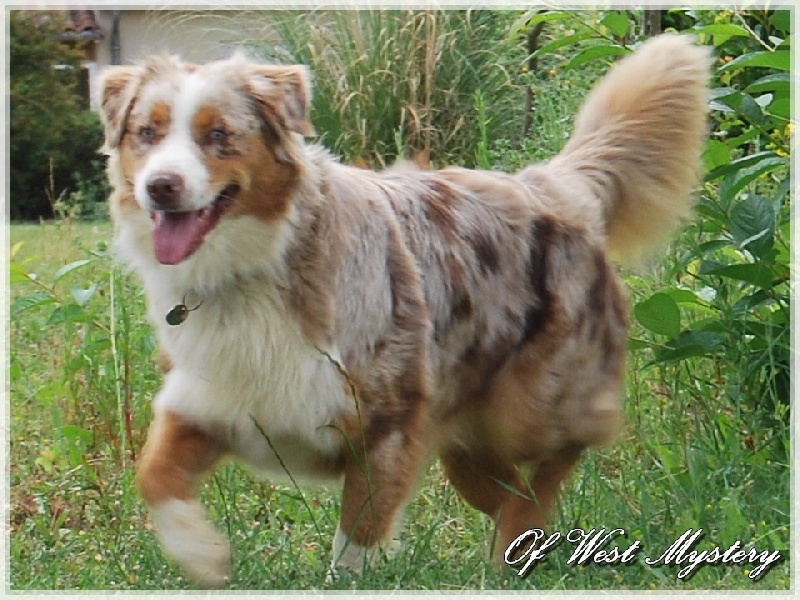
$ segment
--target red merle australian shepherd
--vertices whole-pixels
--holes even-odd
[[[167,373],[154,402],[152,429],[137,468],[137,482],[165,551],[202,585],[222,585],[229,573],[229,543],[213,528],[195,494],[196,483],[224,456],[233,456],[266,475],[342,485],[341,514],[332,549],[332,564],[358,570],[392,545],[396,524],[422,469],[436,456],[463,499],[496,521],[498,557],[522,532],[546,525],[560,486],[587,447],[610,441],[619,429],[626,334],[626,303],[609,257],[630,262],[660,243],[690,212],[706,129],[708,53],[681,36],[665,35],[652,40],[614,67],[590,94],[563,151],[548,162],[511,174],[450,168],[437,171],[395,167],[379,173],[343,165],[318,146],[303,141],[312,131],[308,113],[311,90],[306,67],[255,64],[240,56],[199,67],[167,56],[105,71],[100,86],[118,254],[141,276]]]

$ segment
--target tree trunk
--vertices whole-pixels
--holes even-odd
[[[538,59],[532,56],[534,52],[538,49],[539,37],[544,27],[545,22],[539,22],[533,27],[529,29],[526,35],[527,39],[527,50],[528,54],[527,67],[529,73],[535,74],[538,69]],[[529,85],[526,90],[523,133],[523,137],[527,137],[533,125],[533,115],[535,108],[535,90]]]
[[[658,35],[662,32],[661,21],[662,11],[655,9],[645,9],[643,18],[644,22],[644,33],[647,38]]]

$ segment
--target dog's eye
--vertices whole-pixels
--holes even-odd
[[[153,141],[155,137],[155,131],[150,127],[142,127],[139,131],[139,136],[140,140],[146,143],[149,143]]]
[[[209,131],[208,138],[209,142],[214,143],[218,143],[222,142],[226,140],[228,135],[227,132],[220,128],[216,128]]]

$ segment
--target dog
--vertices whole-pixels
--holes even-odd
[[[548,162],[510,174],[453,168],[426,170],[410,166],[378,172],[345,166],[309,138],[310,74],[305,66],[258,65],[241,56],[200,66],[167,55],[107,70],[99,81],[100,112],[104,124],[116,252],[141,276],[166,373],[153,404],[153,422],[135,472],[137,484],[164,550],[200,585],[220,586],[230,574],[229,548],[195,497],[195,486],[223,457],[232,456],[271,477],[342,486],[340,521],[333,540],[333,566],[360,570],[391,549],[399,518],[423,468],[438,457],[448,480],[469,504],[490,516],[496,524],[497,558],[527,530],[547,525],[560,488],[586,448],[609,443],[620,429],[628,308],[612,261],[633,262],[653,252],[691,213],[706,128],[710,54],[684,36],[666,34],[653,39],[615,65],[588,96],[565,148]]]

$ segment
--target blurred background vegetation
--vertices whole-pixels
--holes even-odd
[[[57,41],[56,36],[60,31],[55,20],[37,20],[24,11],[10,11],[8,38],[9,60],[9,118],[8,122],[10,214],[12,219],[32,219],[70,214],[77,216],[94,216],[107,214],[103,206],[108,189],[105,183],[104,164],[98,152],[103,140],[102,128],[97,115],[89,110],[88,89],[81,85],[80,51]]]

